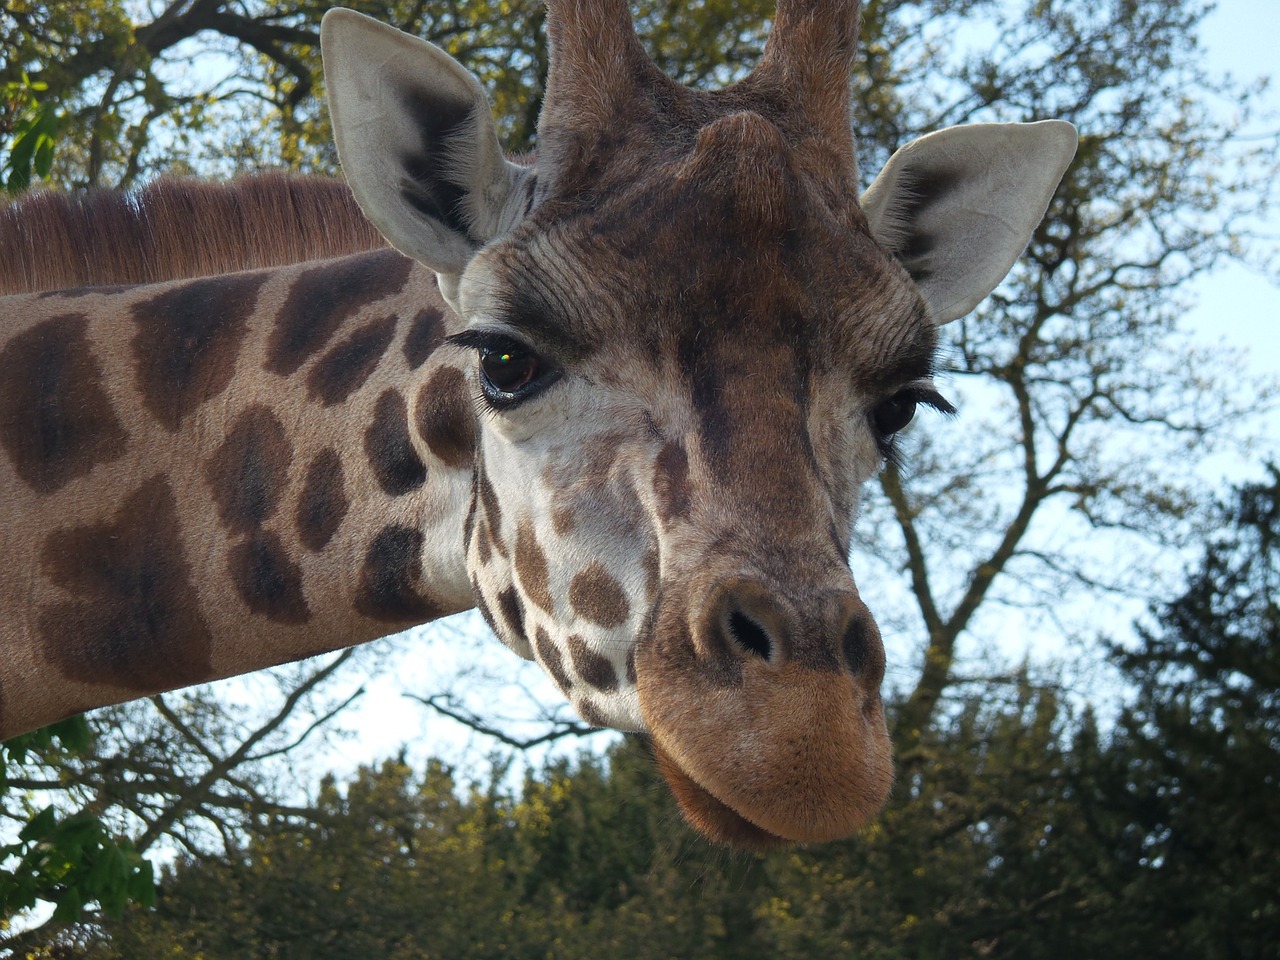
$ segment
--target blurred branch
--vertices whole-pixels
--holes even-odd
[[[584,737],[602,732],[602,728],[589,726],[575,721],[552,720],[553,728],[547,732],[538,736],[527,738],[514,737],[484,721],[474,713],[455,706],[455,698],[449,693],[424,696],[405,694],[409,698],[418,701],[438,713],[469,729],[517,749],[524,750],[570,737]]]

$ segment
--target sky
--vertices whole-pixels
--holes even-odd
[[[1223,342],[1249,350],[1249,372],[1258,376],[1280,376],[1280,285],[1256,272],[1234,264],[1194,285],[1199,304],[1188,317],[1188,323],[1207,343]],[[1276,52],[1275,38],[1280,28],[1280,0],[1219,0],[1217,8],[1206,20],[1202,36],[1211,68],[1242,80],[1269,77],[1272,83],[1265,100],[1272,114],[1270,122],[1256,125],[1257,134],[1280,129],[1280,59]],[[1271,451],[1280,450],[1280,420],[1273,411],[1267,419]],[[1259,225],[1280,244],[1280,210],[1275,210]]]

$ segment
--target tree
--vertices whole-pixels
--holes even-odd
[[[52,135],[56,119],[58,152],[51,169],[39,164],[35,171],[66,187],[128,186],[160,171],[219,173],[277,165],[333,173],[337,167],[327,115],[320,98],[319,21],[331,3],[312,0],[230,2],[226,0],[171,0],[148,20],[142,7],[122,0],[89,0],[84,4],[20,3],[0,11],[0,79],[8,99],[0,102],[0,171],[8,170],[6,182],[20,189],[31,172],[22,136],[31,124]],[[408,0],[361,0],[353,8],[438,44],[463,62],[486,83],[508,148],[520,152],[532,146],[547,63],[542,0],[453,0],[429,4]],[[721,81],[740,72],[762,49],[764,20],[773,8],[767,0],[703,0],[694,4],[646,0],[636,18],[668,73],[690,83]]]
[[[207,688],[114,707],[0,745],[0,834],[14,839],[0,848],[0,956],[22,956],[27,949],[54,941],[105,916],[119,915],[126,902],[154,903],[153,869],[143,856],[159,845],[200,857],[235,849],[244,822],[269,816],[312,816],[313,812],[288,801],[279,766],[282,758],[296,760],[298,748],[360,695],[336,697],[323,693],[323,685],[355,654],[349,650],[328,661],[280,674],[278,701],[263,697],[258,708],[233,708],[216,700]],[[45,923],[34,922],[30,910],[40,901],[55,908]]]
[[[927,637],[895,734],[908,765],[962,665],[1011,623],[1042,638],[1080,636],[1102,605],[1158,595],[1178,570],[1161,557],[1193,540],[1205,482],[1194,469],[1208,453],[1240,442],[1240,426],[1267,403],[1268,387],[1237,382],[1231,357],[1196,349],[1181,326],[1189,281],[1248,247],[1248,212],[1275,200],[1275,138],[1258,152],[1237,140],[1253,94],[1205,75],[1195,37],[1206,6],[1190,0],[998,3],[983,0],[964,4],[886,4],[869,7],[869,61],[856,121],[873,157],[914,134],[946,123],[1060,117],[1078,125],[1081,146],[1028,250],[1002,287],[968,317],[945,331],[945,371],[967,402],[954,423],[921,423],[909,473],[890,463],[861,523],[863,549],[854,562],[888,582],[905,574],[910,586],[889,623],[894,632]],[[1240,112],[1224,117],[1215,99],[1241,103]]]
[[[1155,957],[1193,956],[1211,958],[1280,956],[1280,906],[1274,893],[1280,888],[1280,470],[1271,465],[1263,482],[1244,485],[1221,511],[1222,530],[1213,537],[1180,596],[1153,609],[1154,622],[1142,627],[1136,647],[1116,646],[1115,657],[1137,694],[1119,718],[1109,751],[1111,765],[1094,808],[1100,821],[1122,821],[1130,857],[1124,906],[1151,924],[1144,954]]]

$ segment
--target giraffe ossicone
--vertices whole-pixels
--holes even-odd
[[[340,160],[358,204],[397,250],[198,279],[0,299],[0,487],[8,514],[0,536],[0,600],[11,615],[0,629],[0,737],[78,710],[355,643],[476,605],[506,645],[543,666],[587,721],[650,734],[660,766],[691,823],[714,840],[742,846],[814,841],[851,834],[879,810],[893,779],[880,692],[885,651],[846,561],[861,484],[877,469],[918,404],[949,408],[932,384],[938,325],[964,315],[998,284],[1031,237],[1076,149],[1068,123],[990,124],[939,131],[901,148],[859,201],[847,86],[858,12],[848,0],[782,0],[762,61],[744,80],[722,91],[691,91],[662,76],[637,42],[625,0],[549,0],[551,64],[534,161],[505,159],[481,85],[442,50],[349,11],[331,10],[321,27],[327,86]]]

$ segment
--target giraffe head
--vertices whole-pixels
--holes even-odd
[[[360,205],[393,245],[434,269],[459,322],[451,344],[475,353],[469,373],[478,426],[466,561],[479,605],[506,644],[541,663],[589,722],[650,733],[661,768],[690,820],[711,838],[744,845],[847,836],[876,813],[889,792],[893,769],[880,694],[885,655],[874,620],[859,596],[846,559],[861,485],[882,463],[919,404],[948,409],[931,382],[938,325],[967,313],[999,282],[1027,243],[1075,149],[1075,131],[1068,124],[986,125],[940,131],[903,147],[859,201],[847,86],[858,12],[849,0],[782,0],[763,59],[750,75],[725,91],[694,92],[661,75],[636,40],[625,0],[550,0],[548,16],[552,61],[533,164],[505,160],[479,82],[439,49],[346,11],[330,12],[322,31],[330,100],[340,159]]]

